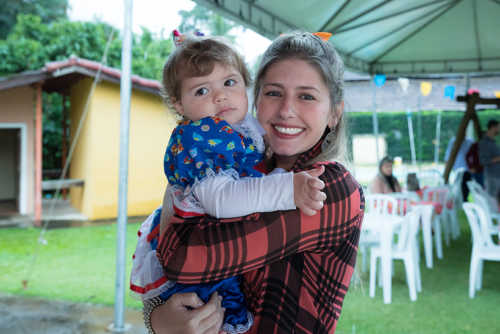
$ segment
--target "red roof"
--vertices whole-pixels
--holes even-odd
[[[106,66],[98,62],[93,61],[76,57],[72,57],[62,61],[58,61],[47,63],[44,68],[44,71],[51,73],[64,68],[75,66],[81,67],[89,70],[96,71],[100,71],[104,74],[120,79],[121,77],[121,73],[118,69]],[[144,78],[136,75],[132,75],[131,78],[132,83],[151,88],[156,89],[161,89],[161,85],[159,81]]]

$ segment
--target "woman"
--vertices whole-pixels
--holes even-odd
[[[267,141],[272,154],[261,167],[263,172],[268,172],[277,167],[296,172],[307,170],[322,165],[325,172],[319,177],[325,184],[326,199],[318,214],[311,216],[302,215],[298,210],[253,214],[245,217],[219,220],[207,216],[191,219],[189,224],[178,224],[180,218],[176,216],[171,219],[165,233],[168,237],[161,238],[157,249],[168,279],[184,283],[203,283],[236,275],[243,275],[242,288],[246,296],[249,308],[255,313],[254,324],[249,333],[292,333],[296,328],[305,333],[333,333],[335,328],[354,268],[364,206],[361,188],[348,171],[340,164],[331,160],[342,160],[345,149],[345,130],[343,112],[343,63],[331,44],[310,33],[293,33],[278,37],[265,52],[256,78],[255,91],[258,120],[267,132]],[[150,320],[155,333],[217,333],[223,313],[215,296],[204,306],[195,295],[183,294],[160,306],[154,301],[145,304],[145,319]],[[187,310],[185,305],[196,309]]]
[[[393,174],[393,158],[386,156],[380,161],[379,166],[379,172],[375,178],[372,182],[370,186],[370,192],[375,194],[376,193],[384,194],[396,192],[401,192],[401,187],[397,179]]]

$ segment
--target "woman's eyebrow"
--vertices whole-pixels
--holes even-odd
[[[319,92],[319,89],[313,86],[298,86],[294,88],[297,90],[313,90]],[[266,87],[267,86],[272,86],[277,87],[283,89],[285,88],[283,84],[277,83],[266,83],[262,86]]]

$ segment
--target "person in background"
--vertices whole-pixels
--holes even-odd
[[[458,152],[453,166],[452,171],[456,172],[461,169],[465,170],[461,183],[461,189],[463,197],[463,201],[467,201],[469,193],[467,182],[472,179],[471,175],[466,158],[467,154],[471,147],[474,143],[471,139],[465,138],[461,145]],[[447,162],[451,154],[451,151],[455,142],[456,137],[452,137],[449,142],[446,150],[444,158]]]
[[[495,138],[500,132],[500,123],[496,120],[492,119],[487,122],[487,130],[485,134],[479,142],[479,161],[484,167],[484,174],[486,189],[486,191],[500,203],[500,149],[496,143]]]
[[[374,179],[370,185],[369,189],[371,193],[377,193],[384,194],[396,192],[401,192],[401,187],[397,179],[393,174],[393,158],[386,156],[380,161],[379,166],[379,172]]]

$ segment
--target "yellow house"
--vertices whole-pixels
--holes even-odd
[[[21,166],[19,175],[13,173],[19,180],[7,196],[14,196],[19,214],[33,215],[36,221],[41,218],[41,193],[47,183],[41,181],[41,145],[42,141],[41,124],[41,91],[59,92],[70,100],[70,107],[65,112],[70,121],[69,134],[69,147],[62,152],[70,161],[66,184],[79,185],[70,187],[70,204],[91,220],[115,218],[117,214],[120,134],[120,72],[92,61],[76,58],[71,58],[64,61],[49,63],[41,70],[26,72],[0,80],[0,139],[4,128],[12,129],[14,123],[24,130],[24,149],[15,142],[8,157],[0,150],[0,163],[7,161],[9,166]],[[160,203],[167,183],[163,171],[163,156],[171,132],[176,123],[174,115],[166,108],[159,94],[161,83],[133,75],[130,115],[128,194],[128,216],[149,215]]]

